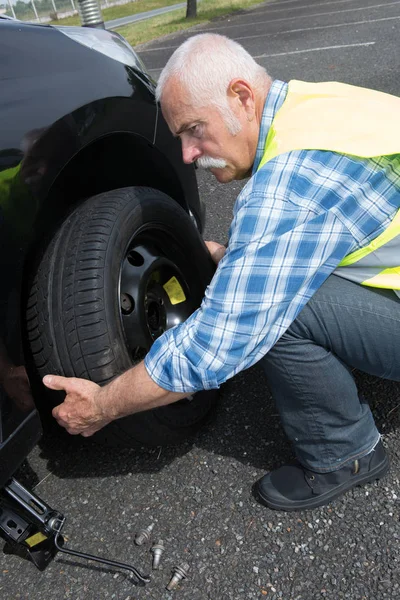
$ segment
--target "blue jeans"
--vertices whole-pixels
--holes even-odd
[[[379,434],[367,401],[359,396],[351,371],[355,368],[375,376],[396,381],[400,381],[400,299],[392,290],[378,290],[353,283],[335,275],[331,275],[306,305],[287,331],[261,361],[275,402],[279,411],[284,429],[293,445],[298,459],[305,466],[317,472],[333,471],[340,468],[346,463],[367,454],[379,440]]]

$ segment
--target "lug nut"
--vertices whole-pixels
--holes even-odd
[[[150,539],[150,536],[154,526],[154,524],[150,525],[144,529],[139,530],[136,535],[134,540],[135,544],[139,546],[142,545]]]
[[[152,568],[154,569],[158,569],[159,567],[161,556],[165,549],[163,542],[163,540],[159,540],[158,543],[157,543],[152,546],[151,551],[153,554],[153,561]]]
[[[178,584],[182,579],[187,578],[187,575],[190,568],[189,564],[185,563],[183,563],[183,564],[177,567],[175,567],[173,571],[173,575],[169,583],[166,588],[168,591],[175,589]]]

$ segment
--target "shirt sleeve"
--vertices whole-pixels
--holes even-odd
[[[151,378],[159,385],[167,390],[189,393],[205,389],[217,388],[228,379],[259,361],[284,333],[310,298],[350,249],[355,240],[333,210],[323,209],[318,213],[278,195],[252,191],[246,193],[245,188],[237,201],[227,252],[218,267],[200,308],[183,323],[163,334],[153,345],[145,359],[145,366]]]

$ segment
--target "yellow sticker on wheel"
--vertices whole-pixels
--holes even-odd
[[[172,305],[178,304],[184,302],[186,299],[186,297],[183,289],[179,282],[174,275],[170,280],[163,285],[163,287],[167,294]]]
[[[37,545],[43,541],[47,539],[47,538],[43,533],[39,532],[35,534],[26,539],[25,542],[29,547],[33,547]]]

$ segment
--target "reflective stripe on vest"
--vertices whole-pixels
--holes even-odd
[[[277,156],[290,151],[307,149],[326,150],[367,158],[396,154],[400,153],[400,98],[381,92],[335,82],[321,83],[308,83],[294,80],[289,82],[287,97],[275,117],[269,130],[262,159],[258,168]],[[368,286],[400,290],[400,209],[387,229],[365,247],[347,255],[334,272],[346,278]]]

